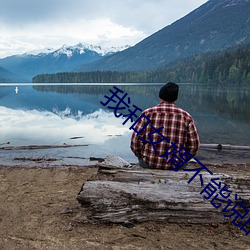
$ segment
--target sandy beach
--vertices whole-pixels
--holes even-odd
[[[131,228],[127,228],[121,225],[114,224],[94,225],[82,223],[83,211],[76,199],[76,195],[79,191],[82,184],[98,169],[94,167],[56,167],[49,168],[31,167],[8,167],[0,166],[0,173],[0,250],[25,249],[109,249],[224,249],[250,249],[250,237],[245,234],[232,224],[192,225],[171,224],[150,222],[138,224]],[[209,168],[215,172],[222,170],[225,172],[235,171],[250,177],[250,164],[243,164],[239,165],[232,165],[212,166]]]

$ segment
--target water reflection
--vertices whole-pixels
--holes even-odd
[[[72,144],[73,139],[81,140],[81,143],[90,144],[100,144],[105,142],[111,136],[120,136],[128,133],[128,128],[122,125],[120,121],[111,114],[100,110],[88,115],[84,115],[80,112],[74,116],[69,108],[63,111],[59,112],[58,111],[54,112],[33,110],[16,110],[3,107],[0,107],[1,123],[1,129],[0,136],[2,141],[10,141],[12,145],[24,145],[65,144]]]
[[[58,157],[62,160],[52,164],[62,164],[69,163],[79,164],[72,159],[86,158],[90,156],[101,157],[112,154],[116,154],[130,161],[136,161],[129,147],[131,132],[128,127],[132,124],[122,125],[123,120],[116,118],[110,110],[100,104],[100,101],[105,101],[104,95],[110,95],[109,90],[114,85],[68,85],[18,86],[18,95],[15,91],[16,86],[0,86],[0,143],[10,141],[11,145],[50,144],[71,144],[77,142],[76,144],[87,143],[90,147],[81,148],[25,152],[8,152],[0,151],[1,160],[6,162],[10,159],[14,160],[16,153],[38,155],[44,154]],[[177,105],[191,113],[195,120],[198,128],[202,143],[217,143],[239,145],[250,145],[250,133],[249,129],[250,119],[249,107],[250,107],[249,88],[220,87],[192,84],[181,84]],[[161,85],[115,85],[130,96],[131,102],[142,109],[158,104],[158,93]],[[200,160],[215,161],[230,161],[235,160],[250,161],[250,152],[220,152],[204,150],[200,150],[199,154]],[[70,138],[74,137],[79,137],[74,141]]]
[[[244,121],[250,122],[250,114],[249,110],[250,104],[250,88],[245,87],[239,88],[240,87],[226,86],[205,85],[197,84],[181,84],[179,96],[177,103],[180,106],[193,113],[197,112],[217,114],[221,116],[227,116]],[[70,94],[76,94],[76,98],[83,101],[89,95],[96,97],[93,101],[99,105],[100,96],[107,95],[109,90],[114,85],[107,86],[103,85],[87,86],[81,86],[77,85],[71,86],[48,86],[45,85],[41,86],[33,86],[36,90],[44,92],[50,92]],[[130,96],[137,105],[144,109],[158,103],[158,94],[161,84],[155,85],[127,85],[117,86]]]

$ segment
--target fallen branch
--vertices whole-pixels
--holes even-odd
[[[43,149],[58,148],[62,148],[77,147],[88,146],[88,144],[74,145],[62,144],[64,145],[35,145],[19,146],[14,146],[4,147],[0,147],[0,150],[26,150]]]
[[[15,157],[14,160],[19,161],[27,161],[42,162],[48,162],[57,161],[57,159],[53,158],[47,158],[47,159],[43,157],[39,158],[33,158],[19,157]]]
[[[76,136],[74,137],[69,138],[72,140],[85,138],[81,136]]]

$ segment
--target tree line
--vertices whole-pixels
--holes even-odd
[[[247,44],[227,49],[223,51],[205,53],[196,55],[186,59],[178,60],[169,64],[162,68],[156,70],[139,72],[129,72],[107,71],[77,72],[67,72],[51,74],[42,74],[35,76],[31,81],[35,83],[113,83],[163,83],[169,81],[181,82],[204,83],[233,84],[250,84],[250,44]]]

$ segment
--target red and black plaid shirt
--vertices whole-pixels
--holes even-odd
[[[145,163],[154,168],[163,169],[169,169],[173,166],[170,162],[167,164],[168,161],[173,155],[175,151],[182,150],[181,145],[194,156],[197,152],[199,147],[199,136],[193,119],[190,114],[178,107],[173,103],[163,102],[154,107],[146,109],[143,113],[151,121],[139,135],[134,131],[141,131],[144,126],[149,122],[144,116],[136,123],[131,139],[131,149],[137,157],[142,159]],[[175,141],[178,149],[174,150],[172,153],[170,148]],[[162,126],[165,127],[160,130],[160,134],[154,131]],[[151,143],[143,142],[140,138],[147,141]],[[159,157],[162,155],[166,155],[165,157]],[[163,140],[164,136],[167,140]],[[166,151],[170,153],[167,155]],[[152,142],[156,143],[152,145]]]

